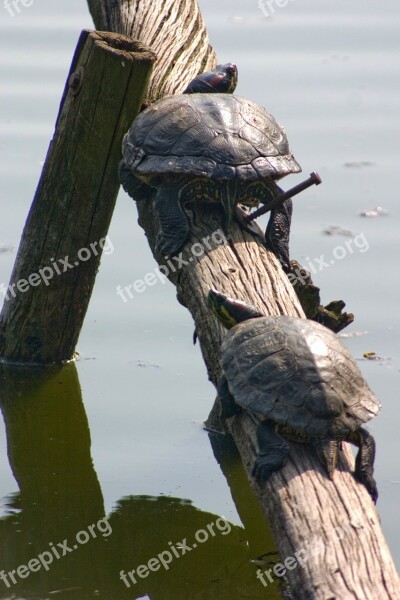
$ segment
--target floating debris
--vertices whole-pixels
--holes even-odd
[[[348,162],[344,163],[344,167],[349,168],[358,168],[371,167],[376,165],[376,163],[369,161],[356,161],[352,162]]]
[[[377,360],[381,358],[382,357],[378,357],[375,352],[371,351],[369,351],[363,353],[363,357],[369,360]]]
[[[161,366],[157,364],[148,362],[147,361],[137,360],[135,364],[137,365],[135,366],[146,368],[161,368]]]
[[[65,588],[57,590],[51,591],[49,593],[50,596],[56,596],[60,594],[64,594],[65,592],[69,592],[73,591],[82,590],[82,588],[77,586],[74,587],[66,588]],[[21,599],[17,599],[15,600],[19,600]]]
[[[279,559],[279,554],[275,551],[269,551],[253,559],[250,559],[250,562],[255,565],[260,566],[264,566],[266,567],[271,565],[275,565]]]
[[[244,16],[240,15],[234,15],[230,17],[230,19],[232,22],[240,24],[245,22],[246,20]]]
[[[349,230],[343,228],[339,226],[330,226],[323,230],[323,234],[331,236],[336,235],[340,235],[348,237],[355,237],[356,235],[355,233]]]
[[[388,210],[382,207],[378,206],[377,207],[360,212],[360,216],[367,217],[371,217],[386,216],[389,214]]]
[[[11,252],[15,249],[14,248],[12,245],[0,243],[0,253],[4,253]]]
[[[72,355],[71,359],[64,361],[68,364],[72,362],[81,361],[96,360],[96,358],[95,356],[89,357],[91,356],[86,356],[82,355],[78,352],[74,352],[73,357]]]
[[[341,333],[337,334],[341,337],[346,338],[355,337],[359,337],[368,334],[368,331],[353,331],[355,332]]]
[[[381,363],[386,364],[390,362],[392,360],[391,357],[386,357],[378,356],[375,352],[371,351],[368,351],[363,353],[363,358],[369,360],[373,361],[377,361]]]

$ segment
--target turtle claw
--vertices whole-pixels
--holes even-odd
[[[241,407],[236,403],[233,396],[230,392],[226,378],[222,376],[219,381],[217,386],[218,396],[220,400],[221,405],[221,409],[220,416],[223,421],[234,416],[242,411]]]
[[[157,237],[156,249],[164,258],[168,258],[172,256],[177,255],[184,243],[187,236],[188,231],[187,229],[180,235],[175,230],[173,235],[164,232],[160,232]]]
[[[374,439],[366,429],[360,427],[349,435],[347,440],[359,447],[359,450],[356,456],[354,476],[357,481],[364,485],[375,504],[378,497],[378,492],[376,483],[373,477],[373,467],[375,456],[375,443]]]
[[[274,472],[280,469],[285,465],[290,449],[286,441],[276,432],[275,425],[271,420],[259,422],[256,433],[259,448],[259,452],[254,464],[252,471],[252,475],[260,482],[266,482]]]
[[[259,483],[268,481],[268,480],[274,472],[279,470],[285,465],[287,456],[282,451],[278,452],[270,451],[267,455],[261,454],[256,458],[251,474]]]
[[[264,482],[264,483],[268,481],[272,474],[273,474],[274,470],[270,468],[270,461],[266,458],[258,457],[255,462],[252,470],[251,475],[260,483]]]
[[[363,474],[355,472],[354,474],[355,478],[359,483],[363,484],[370,495],[374,504],[376,504],[379,495],[375,480],[374,479],[371,474],[367,473],[363,473]]]
[[[179,199],[179,187],[178,185],[158,189],[154,202],[154,206],[158,215],[160,228],[158,232],[156,250],[166,257],[174,256],[178,253],[184,244],[189,234],[189,224],[180,204]]]

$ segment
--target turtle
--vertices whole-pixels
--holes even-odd
[[[194,93],[233,93],[237,84],[238,74],[238,70],[236,65],[232,63],[228,63],[223,65],[217,65],[216,68],[210,71],[202,73],[194,78],[189,84],[183,93],[189,94]]]
[[[256,433],[259,450],[251,474],[261,482],[266,481],[286,463],[290,448],[287,440],[311,444],[331,480],[337,464],[341,441],[351,442],[358,447],[354,476],[366,488],[375,503],[379,494],[373,476],[375,449],[374,437],[361,425],[379,413],[381,406],[379,400],[371,390],[362,375],[354,359],[335,333],[315,321],[283,315],[265,316],[252,306],[212,289],[208,295],[208,306],[227,330],[221,346],[221,365],[223,374],[218,384],[218,391],[222,407],[222,417],[226,419],[242,409],[261,417]]]
[[[144,199],[154,203],[160,226],[157,239],[157,250],[165,256],[177,254],[188,238],[191,229],[183,208],[192,202],[219,203],[224,208],[225,228],[229,227],[236,205],[256,206],[261,202],[267,204],[283,192],[275,182],[287,174],[300,172],[301,168],[290,151],[286,135],[272,115],[252,101],[231,94],[237,79],[234,64],[219,66],[219,75],[212,71],[198,76],[188,87],[186,92],[196,92],[167,96],[155,102],[137,117],[124,137],[122,147],[123,157],[119,167],[119,177],[124,188],[133,198]],[[290,198],[279,208],[272,210],[266,233],[266,246],[276,254],[285,268],[289,265],[288,245],[292,205]],[[221,75],[224,71],[228,74],[225,80]],[[225,91],[221,93],[221,85]]]

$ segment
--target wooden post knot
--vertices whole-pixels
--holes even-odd
[[[68,81],[68,85],[71,91],[71,94],[74,96],[78,95],[82,85],[84,73],[84,67],[80,66],[76,71],[71,74]]]

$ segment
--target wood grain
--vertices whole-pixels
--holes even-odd
[[[380,526],[378,513],[364,487],[356,483],[352,475],[353,461],[350,450],[345,443],[340,468],[336,471],[333,481],[328,480],[319,463],[308,447],[292,444],[292,453],[287,465],[261,489],[249,476],[256,453],[255,433],[256,421],[251,415],[243,414],[230,420],[227,425],[238,447],[251,484],[272,529],[282,561],[310,547],[320,538],[319,551],[310,552],[307,560],[286,571],[285,575],[294,598],[298,600],[394,600],[400,598],[398,577]],[[236,223],[232,223],[226,243],[215,244],[209,249],[206,243],[223,227],[219,210],[197,207],[191,211],[192,231],[181,257],[186,263],[169,275],[177,288],[177,299],[191,312],[209,377],[215,384],[220,374],[219,351],[223,330],[206,306],[206,293],[212,287],[253,304],[266,314],[284,314],[303,317],[303,312],[288,280],[274,256],[267,252],[258,238],[242,230]],[[199,14],[196,0],[168,0],[161,4],[135,0],[101,0],[101,16],[96,2],[89,0],[97,27],[112,29],[133,35],[156,50],[158,58],[150,85],[149,99],[154,99],[183,89],[195,73],[215,65],[215,55],[208,43],[205,27]],[[172,266],[154,251],[157,221],[150,202],[138,201],[139,222],[145,232],[156,260],[167,267]],[[208,421],[210,427],[221,428],[217,403]],[[204,252],[198,256],[193,253],[194,244],[203,246]],[[342,530],[346,533],[341,540],[338,536]]]
[[[87,309],[101,257],[119,188],[117,166],[120,156],[122,138],[130,123],[140,110],[154,60],[154,54],[136,42],[119,34],[84,31],[80,37],[67,80],[53,138],[50,144],[41,176],[24,229],[11,279],[8,297],[5,301],[0,319],[0,357],[8,362],[44,364],[68,360],[72,357]]]

